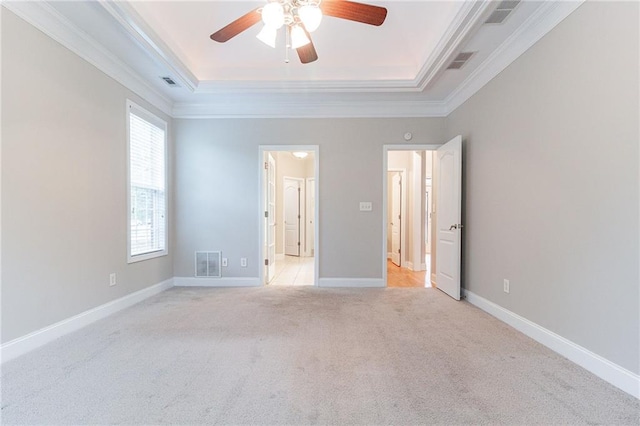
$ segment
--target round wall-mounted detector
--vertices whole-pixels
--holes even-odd
[[[410,132],[408,132],[404,134],[404,138],[407,142],[408,141],[412,139],[412,133]]]

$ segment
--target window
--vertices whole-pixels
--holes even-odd
[[[167,204],[166,177],[166,143],[167,123],[132,102],[127,101],[128,165],[128,197],[129,201],[128,226],[129,233],[128,242],[128,259],[129,263],[161,256],[167,254],[167,221],[166,208]]]

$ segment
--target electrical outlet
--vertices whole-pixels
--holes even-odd
[[[504,278],[503,285],[503,289],[505,293],[509,293],[510,291],[510,284],[509,280],[505,279]]]
[[[228,259],[226,258],[222,258],[222,265],[223,267],[227,267],[228,265]]]
[[[117,282],[116,275],[116,273],[111,273],[109,277],[109,285],[111,286],[115,286]]]
[[[243,267],[247,267],[247,258],[241,258],[240,261],[240,266]]]

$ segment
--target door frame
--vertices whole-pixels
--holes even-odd
[[[309,242],[309,231],[314,228],[315,224],[315,216],[314,219],[313,227],[308,224],[308,219],[307,212],[311,210],[310,207],[309,189],[313,187],[315,190],[315,178],[305,178],[305,208],[304,239],[305,240],[304,253],[306,257],[311,257],[314,253],[314,248]],[[314,207],[316,195],[314,190]],[[315,234],[314,239],[315,241]]]
[[[442,144],[415,144],[410,145],[406,144],[383,144],[382,163],[383,178],[382,187],[382,207],[381,238],[382,253],[381,257],[382,273],[385,288],[388,284],[387,281],[388,277],[387,270],[387,238],[388,216],[387,212],[388,200],[388,151],[436,151]]]
[[[264,257],[265,253],[263,252],[265,243],[264,238],[265,227],[264,208],[265,199],[263,190],[264,184],[264,156],[265,152],[281,152],[306,151],[314,153],[314,178],[316,199],[314,209],[315,222],[314,225],[314,286],[318,286],[319,278],[319,262],[320,258],[319,243],[320,238],[319,227],[319,180],[320,176],[319,159],[319,145],[260,145],[258,159],[258,175],[260,192],[260,196],[258,202],[258,222],[259,226],[258,239],[258,253],[260,253],[261,266],[259,268],[259,281],[261,286],[266,286],[265,279]]]
[[[283,192],[282,200],[283,222],[286,215],[286,198],[283,194],[286,193],[286,181],[297,181],[299,185],[298,198],[298,257],[305,257],[306,253],[306,235],[305,228],[302,226],[306,224],[306,178],[300,178],[287,176],[283,176]],[[282,226],[282,234],[284,251],[286,256],[286,226]]]

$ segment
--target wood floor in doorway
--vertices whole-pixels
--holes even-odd
[[[432,286],[428,276],[427,271],[415,271],[397,266],[389,260],[387,260],[387,287],[419,287],[423,288]]]

